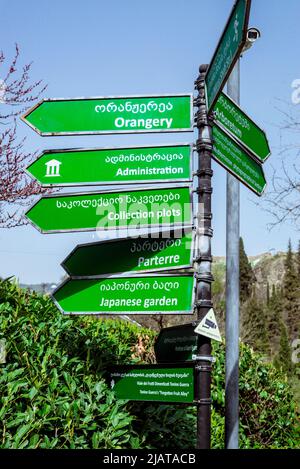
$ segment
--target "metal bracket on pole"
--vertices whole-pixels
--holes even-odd
[[[213,307],[213,304],[211,300],[199,300],[195,302],[195,305],[199,308],[207,308],[209,309]]]
[[[205,361],[213,363],[215,363],[216,360],[215,357],[209,356],[204,356],[192,355],[192,360],[199,361]]]
[[[211,406],[212,401],[211,400],[210,398],[201,398],[203,399],[199,399],[195,401],[198,404]]]

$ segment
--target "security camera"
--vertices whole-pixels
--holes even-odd
[[[261,35],[260,31],[256,28],[249,28],[247,32],[247,41],[251,42],[252,43],[254,42],[261,37]]]
[[[256,28],[249,28],[247,32],[246,44],[245,45],[242,52],[244,52],[250,48],[251,48],[255,41],[261,37],[261,35],[260,31]]]

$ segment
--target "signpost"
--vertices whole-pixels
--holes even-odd
[[[165,186],[152,189],[143,189],[130,191],[126,190],[100,192],[78,193],[44,196],[26,212],[26,216],[37,229],[44,233],[103,230],[134,229],[149,227],[165,227],[192,225],[191,200],[191,191],[190,186]]]
[[[194,369],[193,365],[187,365],[183,368],[176,365],[170,365],[166,367],[159,365],[120,365],[114,367],[108,371],[108,379],[110,386],[114,391],[118,399],[123,399],[137,401],[153,401],[167,403],[174,403],[193,404],[195,399],[195,384]]]
[[[38,133],[43,136],[123,133],[174,132],[193,131],[193,97],[190,93],[181,95],[151,96],[107,97],[60,99],[45,99],[30,109],[22,116],[22,120]]]
[[[165,363],[186,362],[193,361],[193,357],[197,352],[197,335],[194,331],[197,324],[195,321],[194,323],[186,324],[162,329],[159,334],[154,345],[156,360],[159,363]]]
[[[210,114],[236,62],[240,56],[246,41],[251,0],[237,0],[233,8],[223,33],[220,39],[206,74],[205,80],[207,113]]]
[[[36,179],[43,187],[56,186],[100,185],[109,185],[162,182],[178,182],[191,180],[191,155],[192,151],[191,145],[185,144],[184,145],[137,147],[106,149],[77,149],[44,151],[42,155],[27,168],[27,172]]]
[[[240,148],[239,145],[222,130],[215,125],[213,127],[213,146],[212,157],[226,169],[257,195],[261,196],[265,190],[266,182],[263,170],[260,164],[251,158],[248,153]]]
[[[52,294],[54,300],[59,309],[65,314],[101,314],[105,315],[114,314],[192,314],[194,297],[194,274],[168,275],[153,274],[152,276],[122,277],[109,277],[98,279],[69,279],[59,286]]]
[[[62,266],[71,277],[93,277],[111,274],[126,273],[130,272],[135,273],[157,272],[163,270],[182,269],[191,267],[193,260],[193,240],[194,236],[191,229],[185,229],[181,237],[175,237],[173,232],[171,238],[169,232],[165,238],[164,232],[152,234],[151,237],[129,238],[124,238],[87,244],[78,245],[68,256],[63,262]]]
[[[249,154],[254,156],[259,162],[264,163],[270,155],[270,150],[267,138],[265,132],[257,126],[253,120],[233,101],[225,94],[222,92],[213,109],[215,113],[215,122],[217,125],[222,127],[230,133],[249,153]]]

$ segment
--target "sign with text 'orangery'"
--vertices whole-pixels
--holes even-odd
[[[190,93],[177,95],[120,97],[108,97],[57,99],[45,99],[29,110],[22,116],[22,120],[38,133],[43,136],[122,133],[169,132],[193,131],[193,97]]]

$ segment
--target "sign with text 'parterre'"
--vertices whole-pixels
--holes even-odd
[[[26,212],[26,216],[34,226],[43,233],[77,231],[90,231],[97,230],[102,231],[124,229],[138,229],[148,227],[166,227],[188,225],[192,225],[191,196],[191,186],[165,186],[160,188],[150,189],[143,189],[132,191],[122,190],[116,191],[63,194],[44,196]]]
[[[192,365],[181,367],[177,365],[169,365],[166,367],[162,365],[119,365],[108,370],[108,381],[111,388],[115,393],[117,398],[136,401],[149,401],[192,404],[195,399],[195,387],[194,366]]]
[[[45,99],[29,110],[22,116],[22,120],[38,133],[43,136],[92,134],[98,134],[119,133],[193,131],[193,94],[182,94],[182,95],[118,97],[108,97],[57,99]]]
[[[105,149],[84,149],[52,150],[43,152],[41,156],[27,168],[27,172],[36,179],[43,187],[56,186],[97,185],[113,185],[135,183],[171,182],[191,181],[191,173],[192,151],[191,145],[160,146]]]
[[[151,237],[128,238],[115,239],[88,244],[78,245],[68,256],[62,263],[62,266],[71,277],[94,277],[111,274],[126,273],[130,272],[135,273],[139,272],[142,273],[165,270],[180,269],[191,267],[193,262],[193,234],[191,228],[183,228],[181,233],[176,233],[164,232],[151,234]]]
[[[237,141],[241,143],[243,147],[247,149],[259,162],[264,163],[270,155],[270,148],[264,131],[258,127],[254,121],[232,100],[225,94],[222,92],[214,107],[215,117],[216,122],[227,130]]]
[[[214,125],[212,130],[213,138],[213,147],[212,156],[215,160],[236,177],[245,185],[257,195],[262,196],[266,186],[266,181],[263,170],[260,164],[250,157],[248,153],[238,146],[239,145],[222,130],[215,125]]]
[[[206,99],[208,113],[210,113],[232,70],[239,57],[246,42],[248,23],[251,4],[251,0],[237,0],[233,8],[229,18],[211,61],[205,77]]]
[[[171,275],[165,275],[155,274],[155,276],[123,277],[110,277],[94,279],[79,279],[73,278],[66,281],[53,292],[52,296],[59,309],[65,314],[100,314],[104,315],[133,314],[192,314],[195,289],[193,274]]]

